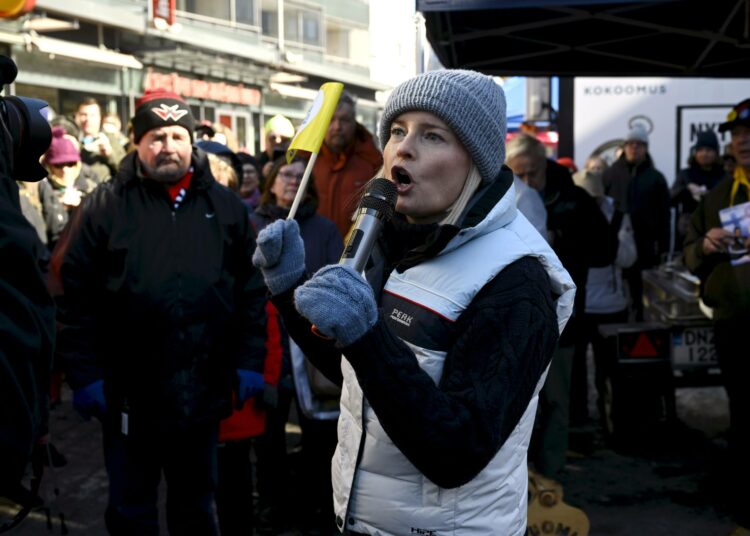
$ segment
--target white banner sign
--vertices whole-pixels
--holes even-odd
[[[612,162],[617,148],[622,142],[628,131],[636,124],[642,124],[649,134],[649,151],[656,167],[662,172],[671,185],[679,169],[686,167],[690,149],[694,143],[697,130],[711,128],[715,130],[733,105],[750,96],[750,79],[660,78],[595,78],[583,77],[575,79],[574,123],[575,159],[579,169],[590,155],[599,154]],[[729,134],[719,135],[719,143],[722,148],[729,143]]]

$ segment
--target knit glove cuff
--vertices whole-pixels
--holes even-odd
[[[293,220],[277,220],[260,231],[257,238],[257,246],[252,258],[253,265],[260,269],[267,287],[272,295],[277,295],[291,288],[302,276],[305,269],[304,244],[302,240],[297,222]]]
[[[349,267],[340,265],[329,265],[319,270],[310,280],[295,290],[294,294],[296,310],[310,321],[322,334],[334,338],[341,347],[347,346],[359,339],[371,329],[377,321],[377,306],[372,289],[362,276]]]

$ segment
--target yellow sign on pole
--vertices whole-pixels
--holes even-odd
[[[316,160],[317,156],[343,89],[343,84],[335,82],[327,82],[321,86],[304,120],[290,144],[286,154],[286,158],[288,165],[292,162],[298,150],[310,151],[311,156],[307,164],[303,177],[288,215],[287,219],[294,219],[298,208],[305,195],[310,176]]]
[[[290,144],[286,154],[287,162],[291,163],[298,149],[314,153],[319,151],[334,112],[343,89],[343,84],[336,82],[328,82],[322,85],[296,134]]]

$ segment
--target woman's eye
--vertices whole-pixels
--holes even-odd
[[[404,131],[403,128],[399,127],[392,127],[390,132],[392,137],[393,136],[400,136],[404,135]]]
[[[432,132],[428,132],[425,134],[425,138],[429,141],[442,141],[443,139],[439,134]]]

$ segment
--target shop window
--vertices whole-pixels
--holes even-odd
[[[247,147],[250,143],[248,139],[247,118],[239,115],[236,118],[236,133],[239,143],[241,147]]]
[[[301,12],[301,18],[303,33],[303,43],[316,46],[321,46],[320,31],[320,19],[321,21],[320,13],[306,10]]]
[[[256,12],[255,7],[256,3],[255,0],[235,0],[235,14],[236,22],[251,25],[256,25]]]
[[[369,46],[369,33],[367,29],[363,28],[352,28],[346,27],[336,20],[328,20],[326,26],[326,54],[336,57],[347,59],[351,64],[367,66],[369,62],[370,47]]]
[[[299,26],[300,10],[292,7],[285,7],[284,12],[285,26],[284,24],[285,32],[284,38],[289,41],[297,42],[301,42],[300,35],[301,34]]]
[[[329,23],[326,28],[326,53],[329,55],[343,58],[347,58],[349,55],[349,29]]]
[[[261,18],[262,34],[271,37],[278,37],[278,5],[276,0],[262,0]]]
[[[216,120],[215,107],[209,106],[204,106],[203,112],[204,114],[202,119],[207,120],[213,123]]]
[[[320,12],[302,8],[289,6],[285,8],[284,12],[285,24],[285,39],[289,41],[301,43],[314,46],[321,46],[321,16]]]
[[[203,16],[251,25],[256,24],[255,7],[257,0],[177,0],[177,9],[183,11]]]
[[[192,104],[190,104],[190,108],[194,118],[199,119],[201,118],[201,109],[200,105]]]
[[[178,0],[178,7],[181,2],[184,6],[182,9],[187,12],[208,17],[226,20],[230,20],[230,0]]]

